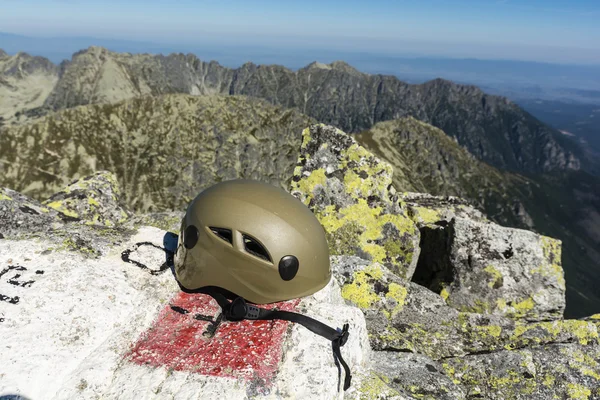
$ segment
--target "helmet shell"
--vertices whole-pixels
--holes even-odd
[[[175,261],[175,273],[178,281],[186,290],[195,290],[210,286],[222,288],[253,303],[262,304],[276,302],[309,295],[323,288],[331,278],[329,251],[324,229],[313,213],[300,201],[284,190],[266,183],[250,180],[232,180],[216,184],[201,192],[189,205],[183,219]]]

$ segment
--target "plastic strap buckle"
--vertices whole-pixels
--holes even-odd
[[[253,305],[248,304],[242,297],[238,297],[232,301],[228,308],[228,312],[226,314],[227,319],[231,321],[240,321],[245,319],[254,320],[259,318],[261,309]]]
[[[257,307],[252,305],[246,304],[247,309],[245,317],[246,319],[255,320],[259,318],[261,309]]]

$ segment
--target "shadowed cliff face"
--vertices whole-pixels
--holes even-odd
[[[142,54],[114,53],[95,46],[74,55],[71,61],[65,62],[60,66],[60,79],[45,101],[44,108],[55,110],[93,103],[107,103],[147,94],[157,95],[169,93],[204,94],[241,94],[264,99],[274,104],[289,108],[294,107],[319,121],[337,126],[351,134],[369,128],[377,122],[412,116],[440,128],[480,159],[500,168],[526,172],[537,172],[558,169],[579,169],[581,151],[559,133],[548,127],[505,98],[487,95],[474,86],[459,85],[439,79],[419,85],[409,85],[391,76],[363,74],[342,61],[327,65],[314,63],[295,72],[278,65],[259,66],[249,62],[236,69],[225,68],[214,62],[203,62],[193,55],[174,54],[167,56]]]

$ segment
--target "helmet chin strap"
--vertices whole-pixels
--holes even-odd
[[[344,391],[350,387],[352,378],[350,369],[342,357],[340,348],[347,342],[349,334],[349,325],[345,323],[342,329],[334,329],[326,325],[319,321],[304,315],[292,312],[277,310],[268,310],[248,303],[241,297],[236,297],[232,302],[222,293],[217,288],[208,287],[195,290],[192,292],[207,294],[214,298],[221,308],[225,319],[230,321],[253,320],[284,320],[294,322],[302,325],[314,333],[323,337],[331,341],[335,364],[338,368],[338,381],[341,381],[341,372],[340,363],[343,368],[345,373],[344,385],[343,386]]]

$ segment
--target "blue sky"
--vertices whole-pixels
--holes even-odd
[[[202,44],[235,44],[293,48],[316,48],[342,50],[371,51],[402,55],[406,54],[585,63],[600,63],[600,0],[420,0],[322,1],[310,0],[296,1],[278,0],[247,1],[229,0],[143,0],[0,0],[0,31],[35,36],[85,36],[195,45]]]

